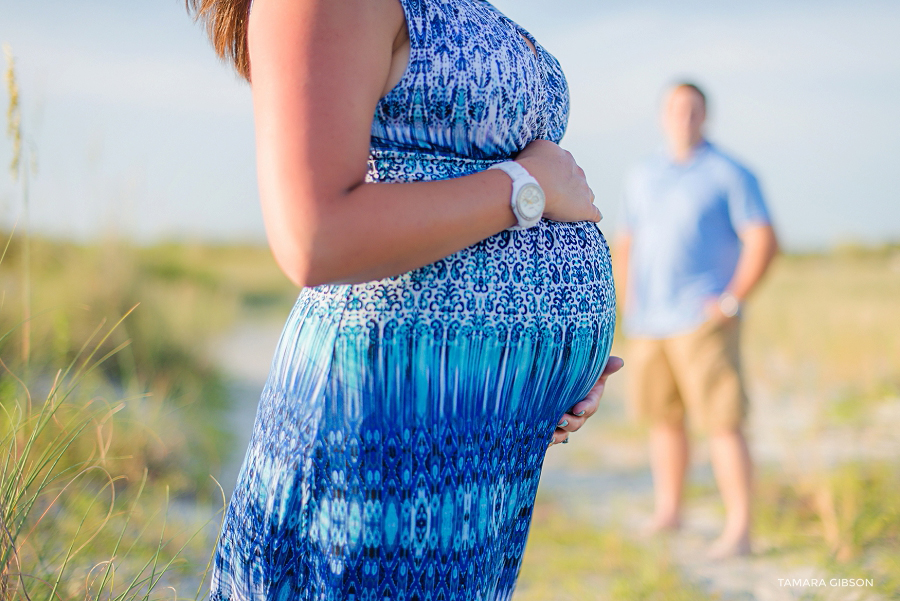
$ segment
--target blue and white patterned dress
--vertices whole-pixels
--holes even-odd
[[[226,517],[214,561],[212,600],[494,601],[510,599],[522,559],[544,455],[559,417],[590,390],[607,361],[614,328],[615,302],[608,247],[594,223],[567,224],[545,221],[525,231],[504,231],[444,259],[402,275],[360,285],[329,285],[303,289],[285,327],[260,404],[252,437]],[[537,137],[559,142],[568,118],[568,90],[558,62],[524,31],[484,0],[402,0],[411,44],[410,64],[398,85],[379,102],[373,121],[368,176],[370,182],[422,181],[465,176],[512,157]],[[521,37],[527,35],[538,51],[536,55]]]

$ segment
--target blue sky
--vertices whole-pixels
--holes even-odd
[[[822,248],[837,243],[900,240],[900,12],[900,2],[770,1],[747,2],[703,1],[671,3],[658,0],[497,0],[495,4],[536,36],[562,62],[572,90],[572,115],[564,144],[585,169],[606,218],[601,228],[614,231],[624,170],[660,145],[656,113],[662,86],[676,78],[691,78],[707,88],[711,102],[710,138],[748,164],[758,173],[785,245],[794,249]],[[180,0],[79,0],[0,0],[0,42],[9,44],[17,57],[27,135],[36,150],[37,169],[31,192],[31,226],[45,232],[81,239],[116,231],[147,241],[168,237],[261,241],[264,236],[256,192],[250,90],[214,57],[200,28],[190,22]],[[3,169],[0,173],[0,219],[9,224],[21,211],[19,192]],[[0,162],[9,163],[9,143],[0,142]]]

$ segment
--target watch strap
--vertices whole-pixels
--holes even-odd
[[[536,179],[518,162],[511,160],[493,164],[487,169],[496,169],[504,171],[512,180],[511,207],[518,223],[507,229],[512,230],[519,230],[531,228],[539,223],[542,217],[542,213],[537,215],[534,219],[529,219],[522,215],[517,204],[517,198],[519,190],[527,184],[532,184],[540,188],[540,186]]]

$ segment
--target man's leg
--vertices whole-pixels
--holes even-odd
[[[650,425],[649,451],[655,498],[655,511],[648,529],[650,533],[679,528],[683,483],[688,461],[688,447],[684,424],[684,408],[665,349],[665,341],[654,339],[635,339],[630,342],[627,357],[631,405],[638,417]]]
[[[671,340],[668,351],[675,376],[691,417],[696,417],[700,425],[710,433],[710,451],[712,467],[726,511],[726,523],[722,533],[710,549],[710,556],[718,558],[749,552],[751,461],[742,429],[747,403],[740,372],[739,347],[739,320],[732,319],[725,321],[710,321],[691,333]]]
[[[688,440],[683,420],[676,424],[661,422],[650,427],[650,460],[654,486],[655,502],[655,512],[650,527],[651,532],[657,532],[678,529],[681,523],[682,497],[689,456]]]
[[[723,500],[726,512],[726,522],[722,533],[710,549],[710,556],[718,558],[746,554],[750,549],[750,541],[752,466],[751,460],[743,432],[739,429],[714,432],[710,438],[711,460],[718,487]]]

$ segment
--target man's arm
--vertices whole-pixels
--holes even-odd
[[[617,235],[614,243],[612,259],[613,267],[613,271],[616,287],[617,304],[622,311],[626,306],[627,282],[630,250],[631,244],[631,234],[624,232]]]
[[[734,275],[726,289],[731,294],[741,303],[746,299],[755,288],[766,272],[779,247],[774,230],[770,224],[758,224],[743,228],[739,234],[742,244],[742,248]]]

